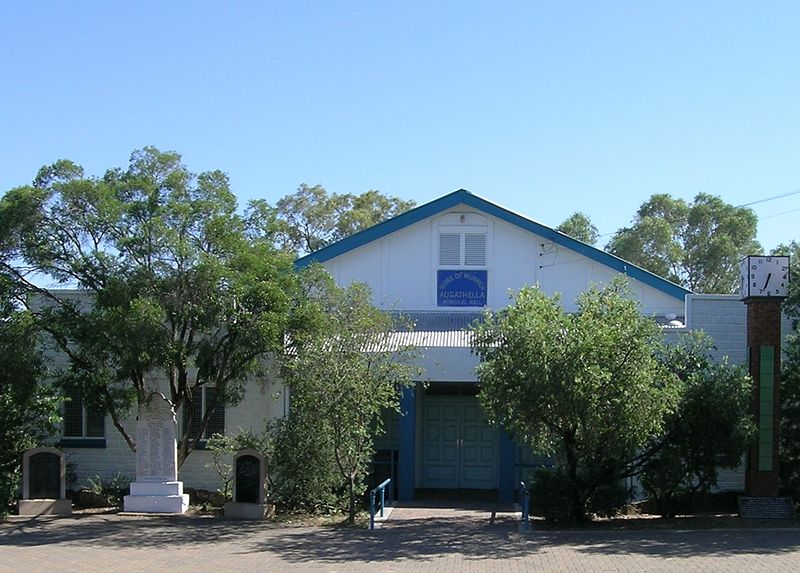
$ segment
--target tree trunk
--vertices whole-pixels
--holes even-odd
[[[582,522],[586,520],[586,516],[584,510],[584,504],[578,483],[577,474],[578,463],[577,456],[571,447],[566,447],[566,454],[567,476],[570,482],[569,503],[570,503],[569,520],[572,521]]]
[[[355,505],[355,475],[350,473],[348,485],[349,491],[349,514],[348,523],[352,525],[355,523],[355,512],[356,514]]]

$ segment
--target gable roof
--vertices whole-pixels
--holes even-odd
[[[299,269],[315,262],[324,262],[358,248],[418,222],[463,204],[490,215],[563,246],[618,272],[623,273],[668,295],[683,301],[686,294],[693,292],[685,288],[611,254],[589,245],[535,221],[513,212],[463,189],[460,189],[331,244],[315,252],[300,258],[295,263]]]

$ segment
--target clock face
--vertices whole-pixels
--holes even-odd
[[[740,274],[741,286],[740,293],[742,298],[760,297],[771,298],[788,296],[789,276],[789,256],[749,256],[741,260],[740,267]]]

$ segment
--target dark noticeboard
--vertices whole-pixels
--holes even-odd
[[[260,483],[260,460],[254,456],[244,455],[237,458],[235,471],[236,487],[236,502],[245,503],[259,503],[259,495],[260,489],[264,485]]]
[[[759,519],[790,519],[794,517],[794,505],[791,497],[763,496],[740,496],[739,501],[740,517],[744,518]]]
[[[437,270],[437,306],[444,307],[482,307],[487,305],[487,270]]]
[[[29,495],[31,499],[60,499],[61,495],[61,459],[58,455],[53,453],[43,452],[31,456],[29,460]]]

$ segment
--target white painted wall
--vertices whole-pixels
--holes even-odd
[[[105,426],[106,448],[64,447],[66,461],[73,464],[77,477],[75,488],[87,487],[89,478],[95,480],[99,476],[102,480],[109,481],[118,473],[133,481],[136,473],[136,457],[111,421],[110,417],[106,417]],[[225,430],[227,435],[233,435],[243,430],[262,431],[268,421],[281,417],[287,412],[288,404],[285,387],[275,378],[265,381],[248,383],[241,403],[226,408]],[[210,451],[197,449],[190,454],[179,471],[179,479],[184,482],[184,486],[215,491],[222,485],[217,473],[211,466],[212,456]],[[135,412],[131,412],[122,424],[135,439]],[[180,412],[178,417],[179,433],[181,418]]]
[[[488,282],[487,307],[502,308],[509,304],[509,291],[515,291],[526,285],[538,284],[547,294],[562,293],[562,302],[567,310],[572,310],[577,296],[591,286],[606,284],[617,275],[616,271],[565,247],[544,239],[507,222],[463,206],[454,208],[447,213],[424,220],[323,263],[339,285],[346,285],[358,281],[367,283],[373,290],[375,304],[383,308],[396,308],[402,310],[441,310],[436,304],[436,272],[438,267],[438,226],[484,226],[487,230],[487,264]],[[643,314],[663,316],[668,313],[683,314],[684,302],[631,278],[632,290],[641,303]],[[449,306],[447,310],[460,310]]]

